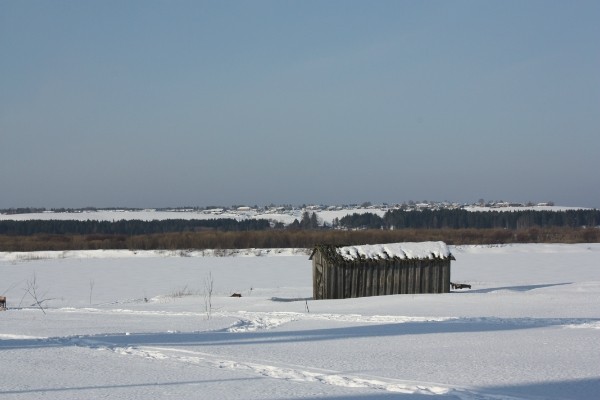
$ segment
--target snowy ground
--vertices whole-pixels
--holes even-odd
[[[0,253],[0,295],[7,296],[9,311],[0,312],[0,361],[4,371],[0,384],[0,399],[70,399],[93,398],[146,399],[169,398],[236,399],[396,399],[421,398],[462,399],[597,399],[600,389],[600,244],[530,245],[453,247],[452,281],[470,283],[474,288],[447,294],[387,296],[357,299],[312,301],[311,265],[306,254],[291,251],[251,250],[220,258],[209,252],[131,252],[127,251]],[[46,310],[30,306],[34,300],[25,290],[36,288]],[[206,293],[211,276],[214,285],[210,300]],[[243,294],[241,298],[228,297],[235,292]]]

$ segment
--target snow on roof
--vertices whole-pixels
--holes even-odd
[[[389,259],[393,258],[406,259],[423,259],[446,258],[452,257],[452,256],[447,246],[444,242],[439,241],[435,242],[411,242],[384,244],[338,247],[336,251],[344,260],[351,261],[355,261],[361,259]]]

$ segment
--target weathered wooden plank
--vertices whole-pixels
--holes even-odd
[[[361,285],[361,286],[363,290],[363,296],[371,296],[373,292],[372,291],[372,285],[373,271],[371,263],[365,262],[363,266],[365,273],[365,277],[364,281]]]
[[[385,268],[385,275],[386,295],[389,295],[394,294],[393,289],[393,278],[394,270],[391,266],[386,263]]]
[[[440,281],[440,277],[441,265],[439,261],[438,261],[431,267],[433,268],[432,277],[432,293],[440,293],[441,286]]]
[[[442,278],[442,283],[443,285],[441,293],[449,293],[450,291],[450,261],[448,260],[445,264],[443,269]]]
[[[408,271],[409,267],[408,265],[402,265],[401,276],[401,294],[408,294],[408,289],[409,269]]]
[[[364,283],[365,279],[366,281],[367,272],[365,266],[361,263],[357,265],[357,274],[358,278],[357,283],[357,297],[363,297],[365,296]]]
[[[351,268],[352,268],[352,276],[351,293],[351,297],[354,298],[358,297],[358,268],[356,264],[353,264]]]
[[[449,289],[449,280],[448,283],[448,288],[446,291],[445,286],[445,278],[446,262],[441,262],[439,267],[438,276],[438,285],[439,285],[438,289],[438,293],[445,293],[450,290]]]
[[[338,285],[338,298],[343,299],[345,298],[345,284],[346,280],[345,279],[345,268],[341,266],[339,267],[338,268],[338,277],[339,281],[337,287]]]
[[[327,299],[328,298],[327,285],[327,273],[328,267],[329,269],[328,263],[323,263],[322,278],[321,289],[320,289],[323,295],[323,298]]]
[[[343,271],[342,270],[339,266],[336,266],[335,271],[335,280],[334,285],[336,294],[335,298],[337,299],[341,299],[343,294],[343,293],[340,292],[340,284],[342,280],[341,276]]]
[[[343,268],[339,266],[336,266],[336,275],[335,280],[336,278],[335,284],[336,298],[338,299],[342,299],[343,297]]]
[[[370,262],[369,265],[370,265],[370,269],[372,272],[370,283],[371,287],[371,291],[369,295],[374,296],[375,296],[379,295],[379,283],[378,274],[379,272],[377,264],[373,262]]]
[[[336,299],[338,298],[337,293],[337,272],[339,271],[339,267],[334,265],[330,270],[331,271],[330,288],[331,298]]]
[[[334,299],[335,299],[334,287],[335,279],[335,274],[336,266],[334,265],[329,265],[328,269],[327,270],[327,298]]]
[[[392,274],[392,294],[399,294],[400,292],[400,272],[401,270],[399,266],[395,264],[393,264],[392,266],[391,264]]]
[[[313,299],[322,299],[322,271],[323,267],[318,258],[313,258]]]
[[[422,270],[421,261],[417,259],[415,269],[415,282],[414,280],[415,286],[415,292],[413,293],[422,293],[421,286],[421,274]]]
[[[317,293],[318,293],[317,280],[317,276],[316,261],[313,257],[312,264],[312,268],[313,288],[313,299],[319,299]]]
[[[314,260],[316,264],[316,283],[315,281],[316,292],[315,297],[322,299],[324,298],[324,279],[323,275],[324,265],[326,261],[320,252],[318,252],[317,256]]]
[[[344,298],[344,286],[343,288],[344,280],[344,271],[343,267],[338,266],[337,269],[337,280],[336,284],[337,298],[341,299]]]
[[[351,296],[351,290],[352,278],[351,267],[349,266],[345,266],[344,269],[344,298],[350,298]]]
[[[387,263],[383,263],[382,265],[381,263],[381,280],[380,280],[383,292],[384,295],[388,295],[390,294],[388,282],[388,270]]]
[[[378,295],[385,295],[385,272],[384,265],[380,264],[381,263],[376,263],[377,273],[377,277]]]
[[[413,264],[409,264],[408,266],[407,264],[407,277],[406,281],[407,287],[407,294],[413,294],[414,292],[414,266]]]
[[[386,288],[387,280],[387,269],[385,264],[380,264],[379,268],[380,270],[379,274],[380,290],[380,294],[383,295],[387,295],[387,286]]]
[[[367,263],[366,262],[367,270],[367,277],[365,280],[363,284],[363,290],[364,296],[371,296],[372,294],[372,286],[373,268],[371,264]]]
[[[444,271],[445,267],[444,262],[440,262],[438,265],[437,276],[437,292],[435,293],[444,293]]]
[[[430,281],[430,269],[428,263],[423,263],[419,268],[421,276],[420,279],[420,293],[430,293],[430,289],[429,285]]]

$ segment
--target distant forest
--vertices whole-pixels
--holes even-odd
[[[535,211],[531,210],[517,211],[484,211],[476,212],[459,209],[452,210],[448,209],[440,210],[425,210],[417,212],[413,211],[395,210],[386,212],[383,217],[372,213],[354,214],[343,217],[339,221],[339,226],[350,229],[401,229],[405,228],[422,229],[521,229],[536,227],[595,227],[600,226],[600,210]]]
[[[263,219],[238,221],[234,219],[187,220],[181,219],[144,221],[138,220],[103,221],[53,220],[0,221],[0,251],[78,250],[93,249],[118,249],[143,250],[277,248],[291,247],[308,248],[320,243],[343,245],[353,245],[410,241],[440,240],[452,244],[557,243],[591,243],[600,242],[600,210],[574,210],[555,212],[537,211],[491,212],[472,212],[461,210],[435,210],[411,211],[393,210],[385,213],[383,217],[370,213],[348,215],[325,226],[319,223],[317,214],[305,212],[300,221],[296,220],[288,226]]]
[[[205,230],[240,231],[256,231],[270,229],[270,222],[264,219],[239,221],[228,217],[222,219],[191,220],[179,219],[153,220],[152,221],[132,220],[107,221],[89,220],[82,221],[78,220],[26,220],[22,221],[8,220],[0,221],[0,235],[14,235],[27,236],[40,234],[63,235],[88,235],[92,234],[111,235],[128,235],[157,234],[179,232],[189,232]]]
[[[533,211],[499,211],[476,212],[452,209],[415,211],[393,210],[385,213],[383,217],[373,213],[355,213],[334,221],[332,226],[320,224],[316,213],[304,212],[300,221],[296,220],[286,227],[281,223],[271,224],[267,219],[236,220],[231,218],[209,219],[172,219],[147,221],[137,220],[104,221],[92,220],[26,220],[22,221],[10,220],[0,220],[0,235],[15,235],[26,236],[40,234],[52,234],[57,235],[70,234],[84,235],[93,234],[112,235],[134,235],[191,232],[207,230],[232,231],[260,231],[274,228],[294,230],[315,229],[425,229],[506,229],[515,230],[532,228],[565,227],[575,228],[600,226],[600,210]]]

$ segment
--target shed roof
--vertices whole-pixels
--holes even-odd
[[[353,246],[317,246],[314,251],[321,249],[325,256],[330,259],[336,259],[347,262],[351,262],[367,260],[389,260],[398,259],[402,260],[429,259],[455,259],[444,242],[439,241],[431,242],[409,242],[382,244]]]

